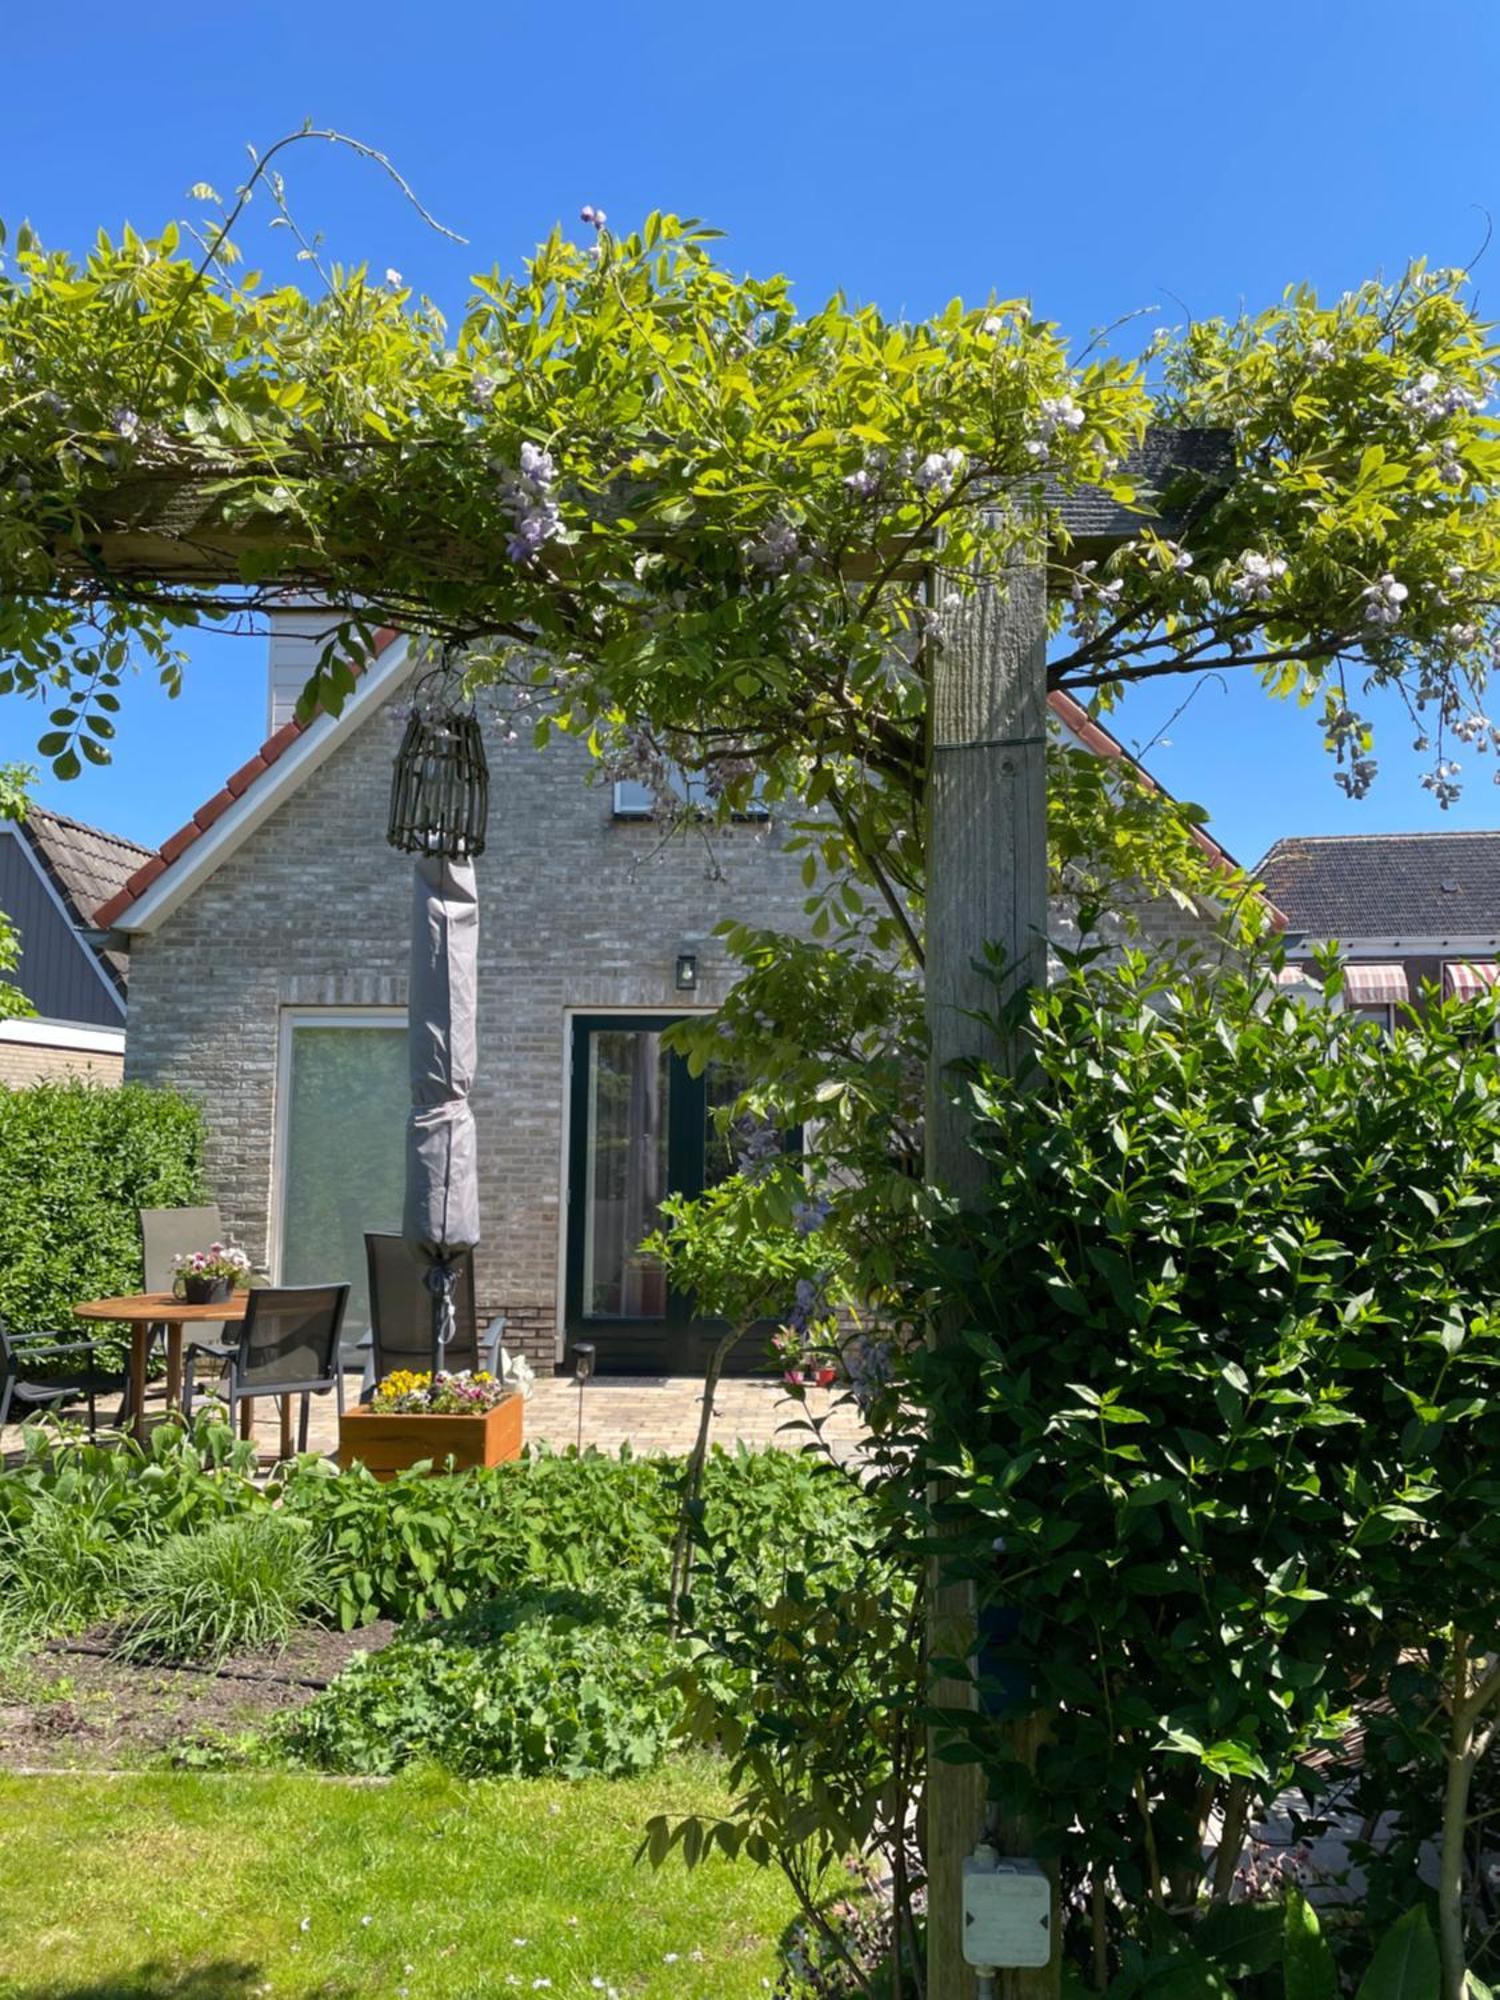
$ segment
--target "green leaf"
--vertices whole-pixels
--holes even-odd
[[[1283,1915],[1273,1903],[1246,1903],[1223,1905],[1209,1912],[1193,1931],[1194,1947],[1232,1977],[1241,1978],[1268,1970],[1281,1959],[1283,1947]]]
[[[1213,1962],[1185,1949],[1174,1954],[1173,1961],[1160,1971],[1149,1976],[1140,1990],[1143,2000],[1237,2000],[1234,1986]]]
[[[1315,1911],[1295,1887],[1288,1896],[1285,1908],[1283,1942],[1283,1974],[1286,2000],[1338,2000],[1339,1988],[1336,1966],[1329,1946],[1321,1930]]]
[[[1358,1989],[1355,2000],[1440,2000],[1440,1959],[1426,1911],[1419,1907],[1408,1911],[1384,1937]]]

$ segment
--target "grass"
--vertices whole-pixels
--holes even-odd
[[[655,1811],[710,1810],[719,1791],[711,1766],[678,1762],[636,1781],[459,1781],[427,1772],[382,1785],[349,1785],[297,1774],[193,1773],[0,1781],[0,2000],[365,2000],[477,2000],[536,1991],[558,2000],[699,2000],[761,2000],[776,1974],[776,1940],[794,1912],[779,1874],[717,1859],[688,1874],[676,1861],[657,1875],[633,1861],[641,1827]]]

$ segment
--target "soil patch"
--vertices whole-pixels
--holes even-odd
[[[264,1724],[277,1713],[299,1707],[336,1676],[355,1652],[381,1650],[395,1634],[395,1623],[384,1620],[350,1633],[310,1627],[298,1632],[282,1654],[233,1657],[216,1670],[125,1663],[109,1654],[107,1629],[44,1644],[0,1688],[0,1770],[37,1768],[118,1769],[185,1749],[211,1746]]]

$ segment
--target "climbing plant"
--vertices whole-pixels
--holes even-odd
[[[1375,682],[1407,700],[1441,801],[1460,783],[1458,746],[1493,741],[1482,705],[1496,631],[1492,340],[1460,271],[1412,270],[1325,304],[1298,290],[1263,315],[1165,333],[1140,357],[1073,351],[1061,330],[1014,296],[905,321],[838,297],[803,313],[785,278],[742,276],[720,259],[714,230],[658,213],[627,233],[587,206],[578,235],[555,229],[517,276],[483,271],[455,323],[389,273],[337,266],[297,227],[275,159],[310,130],[273,147],[227,206],[200,184],[201,217],[144,238],[128,228],[74,257],[17,228],[0,281],[0,687],[45,693],[51,711],[39,745],[61,776],[108,757],[128,661],[138,654],[175,685],[184,627],[245,616],[289,587],[309,587],[346,614],[304,700],[337,707],[374,628],[384,621],[470,646],[475,679],[501,685],[538,739],[565,728],[639,776],[692,763],[721,811],[744,805],[751,785],[827,814],[814,845],[873,891],[881,937],[920,955],[925,696],[933,657],[970,594],[1046,541],[1054,563],[1052,683],[1110,702],[1128,681],[1231,665],[1314,707],[1345,786],[1363,792],[1375,769],[1362,689]],[[270,194],[276,225],[299,234],[307,288],[245,271],[240,248],[250,194]],[[1087,487],[1107,506],[1139,506],[1138,529],[1109,555],[1086,554],[1065,517],[1068,496]],[[1144,505],[1153,424],[1194,427],[1191,468],[1167,475],[1171,535]]]

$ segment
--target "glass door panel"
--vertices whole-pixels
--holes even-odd
[[[583,1166],[583,1311],[585,1319],[662,1320],[666,1311],[666,1283],[660,1263],[639,1251],[640,1242],[657,1226],[660,1202],[670,1188],[669,1163],[673,1064],[657,1030],[623,1026],[598,1029],[587,1038],[587,1153]]]
[[[403,1213],[405,1128],[409,1097],[406,1024],[395,1019],[366,1022],[289,1021],[281,1203],[280,1278],[283,1283],[348,1282],[351,1288],[345,1323],[346,1346],[360,1338],[369,1323],[365,1231],[400,1231]]]

